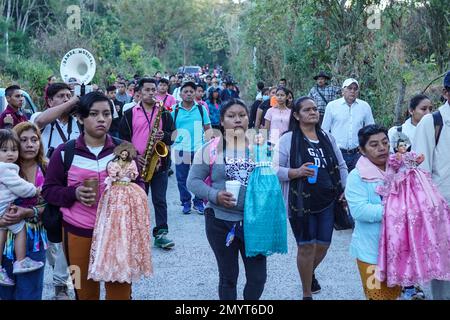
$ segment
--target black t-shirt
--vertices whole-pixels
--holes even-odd
[[[263,101],[258,107],[259,110],[260,108],[263,112],[261,118],[261,120],[260,125],[263,126],[265,125],[265,115],[270,108],[270,98],[269,100]],[[255,116],[256,118],[256,115]]]
[[[309,162],[313,163],[319,167],[317,181],[315,184],[310,184],[306,179],[304,186],[304,191],[310,194],[310,210],[314,213],[320,212],[327,208],[335,199],[336,193],[334,189],[332,180],[329,173],[330,157],[329,155],[325,155],[325,150],[319,141],[313,141],[309,140],[309,144],[305,137],[301,155],[303,163]]]

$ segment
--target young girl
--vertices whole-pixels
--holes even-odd
[[[416,167],[425,160],[423,155],[417,155],[413,152],[407,152],[408,145],[403,140],[399,140],[394,149],[396,153],[390,156],[388,162],[389,164],[384,185],[376,191],[383,197],[384,211],[381,235],[380,237],[377,274],[380,281],[387,280],[387,285],[391,287],[396,285],[409,286],[419,283],[425,283],[434,279],[443,280],[450,280],[450,253],[448,245],[450,241],[450,211],[445,200],[433,183],[429,174]]]
[[[0,130],[0,218],[6,213],[6,211],[11,209],[10,204],[18,198],[28,198],[36,195],[38,191],[34,185],[19,177],[19,168],[15,163],[18,159],[20,143],[19,139],[13,131],[7,130]],[[6,243],[7,230],[8,228],[15,236],[15,250],[16,260],[13,265],[13,273],[16,274],[30,272],[42,268],[45,263],[34,261],[26,256],[26,234],[25,221],[20,221],[22,222],[9,226],[6,230],[5,228],[0,229],[0,285],[7,286],[14,286],[14,281],[8,277],[6,271],[2,266],[3,251]]]
[[[107,165],[108,176],[105,180],[106,188],[99,202],[91,249],[89,271],[88,278],[98,281],[129,283],[139,280],[141,276],[149,276],[152,272],[150,245],[150,215],[146,192],[133,182],[138,176],[137,164],[132,160],[136,155],[136,151],[131,143],[124,142],[115,148],[114,153],[116,157]]]

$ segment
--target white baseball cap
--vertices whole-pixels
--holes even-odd
[[[359,84],[357,80],[353,78],[350,78],[346,79],[343,83],[342,88],[348,87],[349,86],[354,83],[359,87]]]

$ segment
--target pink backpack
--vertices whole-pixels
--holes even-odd
[[[205,178],[204,182],[209,186],[213,185],[212,184],[212,177],[211,179],[212,173],[212,167],[215,162],[217,158],[217,147],[220,141],[220,138],[218,137],[214,137],[213,139],[212,137],[211,143],[209,147],[209,175]]]

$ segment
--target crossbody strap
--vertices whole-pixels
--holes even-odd
[[[328,101],[324,96],[319,90],[319,88],[316,84],[316,90],[326,104],[330,103]]]

